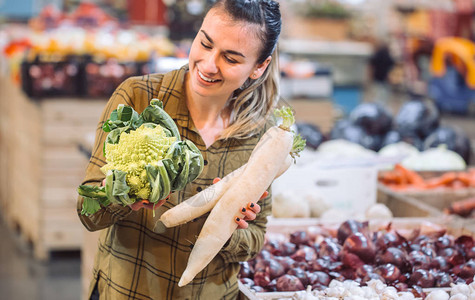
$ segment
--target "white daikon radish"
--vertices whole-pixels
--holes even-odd
[[[200,271],[204,269],[223,247],[237,227],[234,217],[237,212],[249,202],[257,202],[261,196],[269,187],[281,169],[283,164],[294,147],[294,134],[289,128],[294,122],[294,118],[290,108],[285,107],[275,111],[276,116],[283,118],[283,123],[279,126],[274,126],[267,130],[254,149],[249,160],[242,173],[224,193],[213,208],[204,224],[190,255],[187,266],[183,273],[178,285],[183,286],[189,283]],[[300,140],[301,149],[304,145],[304,141]]]

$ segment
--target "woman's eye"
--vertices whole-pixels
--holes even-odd
[[[233,64],[237,63],[237,61],[233,59],[226,56],[225,55],[225,60],[229,63]]]
[[[209,49],[211,49],[211,46],[206,44],[202,42],[201,43],[201,44],[204,48]]]

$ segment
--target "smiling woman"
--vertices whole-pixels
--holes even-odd
[[[176,124],[182,140],[189,140],[197,146],[203,157],[204,166],[200,175],[181,190],[173,193],[162,205],[135,207],[113,204],[104,205],[91,215],[79,214],[84,198],[78,197],[78,214],[85,227],[92,231],[103,229],[99,242],[89,294],[91,299],[105,298],[112,299],[235,299],[238,294],[237,275],[240,267],[238,262],[249,260],[259,252],[263,245],[267,218],[271,213],[271,193],[265,193],[259,204],[249,203],[235,212],[233,219],[241,229],[234,231],[217,255],[188,285],[181,287],[177,284],[185,269],[190,253],[203,226],[206,216],[173,228],[156,228],[156,220],[165,212],[211,185],[216,178],[223,178],[248,162],[253,150],[272,123],[271,113],[279,101],[279,68],[276,48],[281,28],[281,17],[279,3],[269,0],[217,0],[207,13],[190,49],[189,64],[165,74],[155,74],[129,78],[118,87],[104,109],[99,123],[94,149],[83,184],[99,186],[105,177],[101,170],[107,160],[102,151],[106,137],[102,130],[102,125],[119,104],[130,106],[140,115],[155,97],[163,102],[163,108]]]
[[[255,80],[262,76],[272,58],[269,54],[262,63],[258,61],[260,48],[262,48],[261,41],[258,37],[260,24],[248,24],[244,21],[234,20],[227,14],[225,10],[216,8],[212,10],[204,20],[203,24],[192,45],[189,58],[189,71],[186,78],[187,96],[188,107],[194,107],[198,106],[196,110],[190,110],[193,121],[204,138],[205,144],[210,145],[219,136],[219,132],[213,131],[206,134],[208,128],[213,127],[222,131],[231,123],[230,116],[230,109],[225,109],[233,92],[241,87],[249,80]],[[249,39],[248,36],[254,36],[254,39]],[[205,109],[208,113],[198,110]]]
[[[280,31],[280,23],[274,21],[266,23],[266,19],[261,19],[250,11],[241,15],[235,13],[242,9],[240,1],[221,1],[216,4],[207,15],[192,45],[189,58],[189,70],[186,80],[186,87],[188,106],[198,106],[207,110],[207,114],[197,110],[190,110],[193,121],[199,130],[215,125],[222,128],[221,134],[208,136],[207,144],[212,143],[216,138],[234,136],[247,136],[262,124],[260,116],[267,113],[278,97],[276,93],[278,89],[278,73],[276,44]],[[276,16],[269,13],[268,17],[269,21]],[[245,107],[251,102],[252,111]],[[262,101],[262,97],[268,97],[269,101]]]

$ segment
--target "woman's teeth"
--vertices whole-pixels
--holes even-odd
[[[214,80],[210,78],[206,77],[200,72],[198,70],[198,73],[201,79],[203,79],[204,81],[211,82],[215,82],[219,80]]]

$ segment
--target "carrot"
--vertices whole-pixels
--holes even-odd
[[[448,172],[436,178],[431,179],[427,181],[427,187],[430,188],[443,187],[451,184],[457,178],[457,174],[454,172]]]
[[[397,184],[401,181],[400,176],[400,174],[393,171],[388,171],[378,176],[380,177],[379,179],[382,183],[387,184]]]
[[[406,179],[407,183],[410,184],[414,185],[421,188],[425,187],[426,184],[423,178],[416,172],[408,169],[399,164],[395,164],[395,169],[401,172]]]
[[[235,214],[250,201],[256,202],[271,184],[276,177],[293,146],[294,136],[289,127],[295,122],[290,108],[286,107],[280,110],[276,110],[277,115],[283,117],[284,121],[282,125],[271,127],[263,136],[254,149],[248,162],[242,173],[224,193],[213,208],[204,224],[190,255],[187,266],[183,273],[178,285],[183,286],[189,283],[217,254],[236,229],[237,225],[234,220]]]
[[[467,173],[468,173],[469,177],[471,178],[470,182],[470,186],[475,187],[475,168],[473,169],[469,169]]]
[[[205,189],[162,214],[160,221],[167,227],[174,227],[188,222],[210,211],[227,190],[230,188],[243,173],[247,165],[247,163],[224,177],[223,179]],[[290,153],[281,166],[279,171],[274,179],[278,178],[281,175],[289,168],[293,160],[292,156]]]
[[[463,200],[454,202],[446,209],[445,210],[446,213],[452,214],[456,214],[462,216],[468,216],[475,208],[475,198],[470,198]]]
[[[457,178],[457,179],[452,182],[451,183],[451,184],[447,186],[450,187],[450,188],[455,190],[458,189],[465,189],[467,186],[461,181]]]
[[[461,182],[462,182],[465,187],[470,187],[472,179],[469,173],[467,172],[457,173],[457,179]]]

